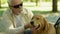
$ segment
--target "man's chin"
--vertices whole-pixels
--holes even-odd
[[[17,13],[14,15],[19,15],[21,13]]]

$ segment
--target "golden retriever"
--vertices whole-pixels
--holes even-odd
[[[56,34],[56,32],[54,27],[55,26],[51,24],[47,22],[47,21],[43,16],[39,15],[34,15],[31,21],[32,25],[37,26],[37,25],[39,26],[35,29],[37,30],[31,33],[33,34]]]

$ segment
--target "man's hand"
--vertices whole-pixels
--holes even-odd
[[[40,26],[39,24],[36,26],[32,26],[31,24],[27,24],[23,27],[26,29],[30,28],[32,32],[36,31]]]
[[[27,24],[23,27],[26,29],[30,28],[30,29],[33,33],[36,29],[36,27],[34,27],[30,24]]]
[[[23,27],[26,29],[31,28],[33,26],[31,24],[27,24]]]
[[[34,32],[37,30],[35,28],[31,28],[31,31]]]

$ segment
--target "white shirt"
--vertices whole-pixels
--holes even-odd
[[[23,25],[23,22],[21,18],[20,19],[20,15],[15,15],[16,21],[16,27],[19,27]]]

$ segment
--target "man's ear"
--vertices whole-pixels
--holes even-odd
[[[9,6],[10,10],[11,9],[13,8]]]

